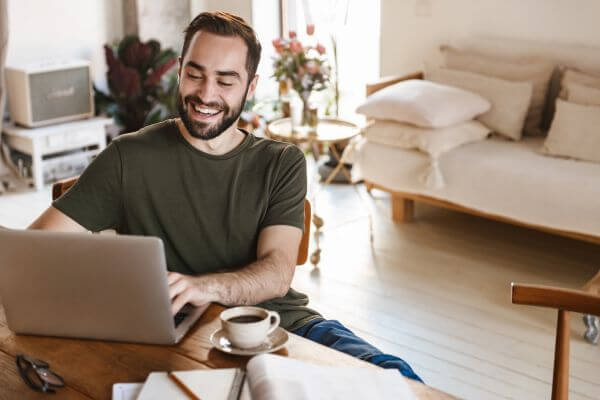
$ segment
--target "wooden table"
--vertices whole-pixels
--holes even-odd
[[[112,384],[120,382],[143,382],[150,372],[157,371],[243,367],[250,358],[225,354],[213,349],[209,341],[210,334],[220,327],[219,316],[224,307],[212,305],[199,321],[178,345],[168,346],[133,344],[100,341],[15,335],[7,327],[3,307],[0,305],[0,399],[39,399],[46,396],[29,388],[22,380],[16,368],[15,357],[19,352],[48,362],[52,370],[63,376],[67,386],[59,389],[53,398],[68,399],[111,399]],[[275,353],[323,365],[346,366],[363,366],[368,369],[377,367],[290,333],[290,339],[285,348]],[[410,385],[420,399],[452,399],[453,397],[416,382],[409,380]]]

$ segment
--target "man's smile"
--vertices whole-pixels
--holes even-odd
[[[196,120],[204,122],[210,122],[216,120],[218,115],[222,112],[222,109],[218,108],[209,107],[204,105],[197,104],[193,102],[189,101],[188,103],[189,107],[188,107],[191,117]]]

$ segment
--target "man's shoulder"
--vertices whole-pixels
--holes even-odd
[[[291,162],[302,160],[304,160],[304,155],[300,148],[293,144],[288,143],[267,138],[261,138],[255,137],[251,147],[256,151],[260,152],[262,156],[270,156],[270,158],[274,158],[280,160],[285,160]]]
[[[144,146],[163,145],[173,139],[172,131],[176,126],[174,120],[170,119],[161,122],[146,126],[135,132],[123,134],[113,140],[119,148],[120,150],[132,148],[136,148],[139,146]]]

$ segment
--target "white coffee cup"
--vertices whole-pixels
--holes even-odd
[[[278,313],[258,307],[244,306],[240,306],[225,310],[220,315],[222,328],[228,340],[237,348],[246,349],[258,346],[264,342],[269,334],[275,330],[279,325],[280,321],[280,317]]]

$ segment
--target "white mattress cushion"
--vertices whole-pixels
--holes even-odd
[[[448,151],[467,143],[483,140],[487,137],[491,130],[483,124],[477,121],[469,121],[443,128],[420,128],[408,124],[392,121],[375,121],[375,123],[368,127],[363,134],[369,141],[386,145],[407,149],[417,149],[435,158]]]
[[[600,162],[600,106],[587,105],[577,104],[565,101],[557,98],[555,115],[547,138],[544,143],[543,150],[545,154],[572,158],[582,160]]]
[[[514,82],[470,72],[460,71],[447,68],[439,68],[431,67],[426,69],[425,78],[432,81],[457,87],[477,93],[491,102],[492,106],[489,111],[481,115],[477,119],[499,134],[514,140],[520,140],[525,120],[530,103],[532,94],[532,82]]]
[[[537,136],[541,135],[541,124],[543,117],[550,80],[554,69],[553,64],[543,59],[530,57],[506,58],[481,54],[471,51],[459,50],[446,45],[442,49],[446,67],[457,70],[468,71],[513,81],[530,81],[533,85],[531,101],[526,118],[523,132],[528,135]]]
[[[440,167],[446,182],[442,189],[430,189],[419,177],[429,163],[429,157],[421,152],[396,148],[363,140],[356,146],[353,156],[354,165],[352,172],[355,178],[364,179],[397,192],[420,194],[452,202],[476,210],[517,220],[525,223],[573,232],[600,236],[600,208],[598,202],[600,191],[598,180],[600,173],[600,164],[545,156],[539,151],[544,139],[527,137],[521,141],[515,142],[494,138],[462,146],[445,154],[440,160]]]
[[[576,83],[585,86],[600,89],[600,76],[598,76],[582,72],[572,69],[568,69],[564,72],[560,87],[564,87],[571,83]]]
[[[365,102],[358,107],[356,111],[369,117],[381,120],[392,120],[412,124],[419,127],[432,128],[445,127],[472,119],[490,109],[490,102],[478,94],[472,93],[465,90],[427,81],[414,79],[400,82],[376,92],[367,98]]]
[[[588,105],[600,105],[600,89],[585,86],[575,83],[567,83],[561,92],[561,98],[570,102],[579,104]]]

